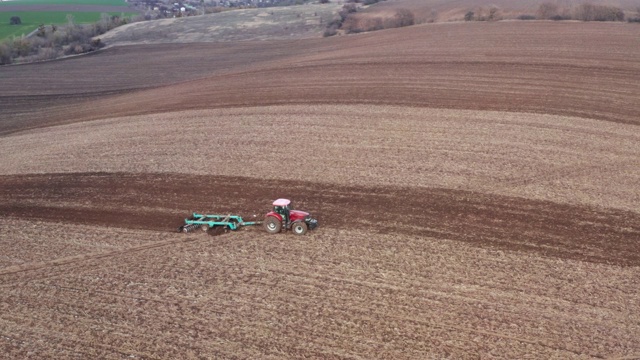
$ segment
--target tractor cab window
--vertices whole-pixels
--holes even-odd
[[[274,206],[274,212],[281,215],[284,219],[286,223],[287,222],[289,221],[290,212],[291,208],[290,205],[286,205],[288,206]]]
[[[289,211],[290,210],[290,206],[274,206],[274,212],[275,212],[279,214],[283,215]]]
[[[283,215],[287,212],[293,209],[290,203],[289,205],[285,206],[274,206],[274,212]]]

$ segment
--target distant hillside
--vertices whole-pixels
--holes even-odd
[[[321,37],[324,30],[340,8],[341,4],[330,3],[321,5],[307,5],[253,9],[246,9],[227,11],[220,13],[189,17],[157,20],[130,24],[115,29],[99,38],[108,45],[117,44],[121,45],[128,44],[215,42],[246,40],[258,40],[291,39],[317,37]]]
[[[340,0],[333,0],[327,4],[308,4],[296,6],[232,10],[214,14],[190,17],[165,19],[131,24],[117,28],[99,38],[108,45],[169,43],[218,42],[249,40],[268,40],[313,38],[321,37],[330,22],[335,19],[346,1]],[[487,19],[493,10],[494,20],[515,19],[522,15],[535,16],[542,4],[553,4],[559,14],[573,14],[580,5],[587,3],[617,7],[624,11],[626,17],[640,17],[640,0],[593,0],[589,1],[577,0],[384,0],[370,5],[360,5],[356,14],[350,14],[349,24],[342,27],[345,33],[372,30],[371,23],[387,23],[389,19],[399,16],[399,10],[410,14],[411,23],[418,24],[433,22],[463,21],[467,13],[473,12],[474,20]]]
[[[464,15],[472,10],[476,15],[486,13],[493,7],[497,8],[501,17],[507,19],[514,19],[521,15],[534,15],[542,3],[551,3],[562,9],[573,9],[584,3],[619,7],[629,15],[635,15],[640,8],[640,0],[522,0],[386,0],[370,6],[359,16],[376,16],[385,17],[394,15],[396,9],[401,8],[407,9],[413,12],[416,23],[456,21],[464,20]]]

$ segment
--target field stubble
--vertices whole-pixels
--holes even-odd
[[[0,279],[0,305],[12,310],[0,319],[3,331],[0,343],[9,357],[40,356],[54,348],[57,356],[141,356],[145,357],[201,356],[253,358],[305,357],[342,358],[362,357],[389,358],[469,358],[481,354],[517,358],[527,355],[550,358],[576,358],[630,353],[640,332],[636,311],[640,300],[632,290],[639,275],[637,267],[619,267],[568,260],[528,256],[517,252],[483,249],[440,238],[387,235],[326,227],[303,238],[291,235],[271,236],[252,229],[213,238],[200,233],[167,235],[178,240],[163,247],[77,261],[4,275]],[[125,243],[131,238],[147,236],[145,231],[125,233],[102,227],[98,230]],[[52,233],[52,242],[70,236]],[[36,237],[38,229],[27,229]]]
[[[181,112],[105,120],[43,129],[4,138],[0,150],[5,154],[1,174],[19,174],[61,172],[167,172],[313,181],[347,185],[386,185],[448,188],[568,203],[639,211],[640,197],[640,137],[633,131],[636,127],[566,117],[513,113],[374,106],[300,105]]]
[[[115,47],[94,55],[41,64],[7,67],[2,73],[16,85],[0,89],[0,135],[36,127],[129,115],[169,112],[181,109],[198,109],[286,104],[382,104],[403,106],[520,112],[563,115],[633,124],[639,123],[637,95],[640,91],[640,48],[637,44],[640,27],[628,24],[536,23],[448,24],[425,25],[341,38],[221,43],[166,44]]]

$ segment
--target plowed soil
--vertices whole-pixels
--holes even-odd
[[[0,121],[0,353],[11,359],[34,358],[424,359],[531,358],[576,359],[596,358],[629,359],[640,357],[640,135],[638,131],[640,104],[640,27],[624,24],[539,23],[430,24],[342,38],[212,44],[173,44],[112,48],[89,56],[1,69]],[[257,225],[212,238],[201,231],[181,235],[175,230],[191,212],[230,213],[257,220],[282,196],[319,219],[320,227],[301,237],[287,232],[270,236]]]

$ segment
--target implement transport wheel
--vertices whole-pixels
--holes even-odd
[[[282,222],[278,219],[277,218],[272,216],[268,216],[265,220],[264,223],[264,227],[267,232],[271,234],[275,234],[280,232],[282,227]]]
[[[303,235],[307,233],[308,227],[306,223],[302,222],[297,222],[292,225],[292,231],[297,235]]]
[[[209,226],[204,224],[200,226],[202,227],[200,228],[204,231],[202,232],[208,232],[209,228]]]

